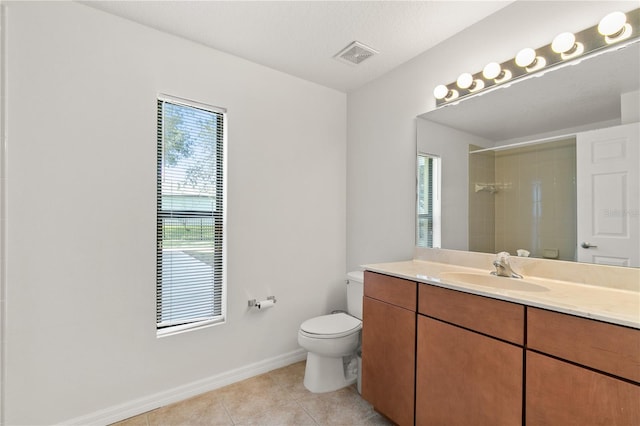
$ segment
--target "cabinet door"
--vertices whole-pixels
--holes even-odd
[[[367,297],[363,298],[362,363],[362,397],[373,405],[376,410],[401,426],[414,424],[414,388],[415,356],[415,312]]]
[[[527,347],[541,353],[547,354],[626,379],[636,382],[640,382],[640,330],[573,316],[530,307],[527,311]]]
[[[364,277],[365,282],[364,287],[364,296],[365,296],[395,305],[415,312],[417,301],[417,283],[399,278],[371,272],[365,270]]]
[[[416,388],[416,425],[488,425],[492,426],[503,425],[512,426],[522,424],[523,358],[523,348],[423,316],[419,314],[418,319]]]
[[[429,285],[421,284],[419,289],[418,312],[427,316],[439,319],[446,322],[522,346],[524,344],[525,314],[524,305],[494,299]]]
[[[638,385],[627,382],[531,351],[527,351],[526,360],[526,425],[598,426],[631,426],[640,425],[640,389]]]

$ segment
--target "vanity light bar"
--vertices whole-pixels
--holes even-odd
[[[436,106],[441,106],[483,91],[507,82],[548,69],[562,63],[586,56],[595,52],[614,46],[623,41],[630,42],[640,38],[640,7],[627,13],[613,12],[604,17],[599,23],[575,34],[566,32],[558,34],[550,44],[535,49],[529,48],[522,49],[514,58],[500,64],[493,62],[489,64],[480,72],[474,74],[466,73],[461,74],[456,81],[445,85],[440,85],[435,88],[433,94],[436,99]]]

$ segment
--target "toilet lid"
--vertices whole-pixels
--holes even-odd
[[[345,335],[360,329],[362,324],[361,320],[344,313],[338,313],[336,314],[326,315],[313,318],[307,320],[301,324],[300,329],[306,333],[318,335]]]

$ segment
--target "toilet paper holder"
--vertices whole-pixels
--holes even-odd
[[[255,299],[251,299],[249,300],[248,301],[248,305],[250,308],[253,307],[260,307],[260,301],[258,301]],[[275,296],[268,296],[266,300],[275,303],[277,302]]]

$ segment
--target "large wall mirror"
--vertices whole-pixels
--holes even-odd
[[[543,73],[485,93],[460,100],[457,104],[440,107],[419,116],[417,122],[417,158],[429,156],[439,159],[439,207],[440,247],[493,253],[505,251],[536,257],[636,267],[640,267],[640,155],[638,135],[640,127],[640,41],[622,48],[610,50],[569,65],[550,69]],[[419,227],[424,221],[424,211],[418,211],[417,234],[429,232]],[[418,168],[418,177],[425,176],[424,169]],[[418,246],[427,241],[418,239]]]

